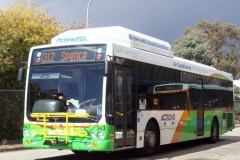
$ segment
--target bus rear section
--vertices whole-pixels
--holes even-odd
[[[144,96],[139,97],[139,109],[137,114],[138,120],[138,131],[139,135],[142,134],[142,136],[146,135],[146,129],[150,126],[150,130],[154,137],[155,143],[162,145],[174,143],[205,138],[209,138],[209,142],[215,143],[219,140],[219,136],[234,128],[234,116],[232,100],[232,88],[224,86],[198,84],[176,83],[167,83],[169,84],[155,85],[152,93],[145,94]],[[143,147],[146,145],[144,140],[140,146]]]

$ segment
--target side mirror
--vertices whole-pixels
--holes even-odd
[[[17,81],[19,82],[23,81],[25,69],[22,67],[18,69]]]

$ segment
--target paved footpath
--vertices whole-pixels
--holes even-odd
[[[7,145],[1,145],[0,148],[0,152],[9,151],[18,150],[25,149],[22,144],[11,144]]]

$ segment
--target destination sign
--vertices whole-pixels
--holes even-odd
[[[33,51],[32,60],[32,64],[36,65],[39,64],[58,63],[80,62],[95,61],[103,61],[105,58],[106,46],[100,45],[102,46],[77,46],[65,47],[61,47],[45,49],[38,49]]]

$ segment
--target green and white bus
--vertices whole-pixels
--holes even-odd
[[[71,150],[75,153],[94,151],[101,151],[110,152],[131,149],[141,149],[144,154],[151,155],[162,145],[204,138],[208,138],[212,142],[218,141],[219,135],[234,129],[233,92],[233,79],[231,74],[223,72],[211,67],[174,56],[169,43],[125,28],[116,26],[116,27],[93,28],[67,31],[53,38],[50,44],[31,48],[27,65],[24,120],[23,133],[23,146],[30,148],[38,148]],[[19,69],[18,80],[22,79],[23,69]]]

